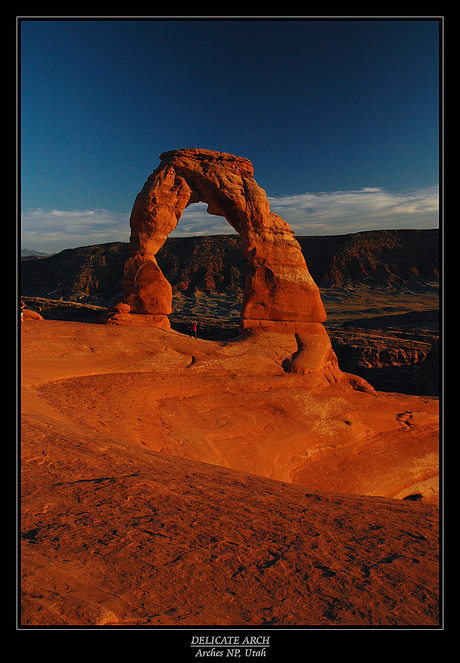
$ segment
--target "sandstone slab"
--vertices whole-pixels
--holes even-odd
[[[437,399],[352,390],[348,383],[313,387],[309,375],[283,373],[283,354],[294,355],[296,343],[277,353],[273,349],[292,339],[289,334],[262,333],[233,343],[216,343],[187,337],[172,330],[139,325],[94,325],[50,320],[45,325],[22,324],[21,471],[21,627],[54,626],[128,627],[207,626],[245,627],[372,626],[436,627],[439,623],[439,513],[435,501],[439,469]]]

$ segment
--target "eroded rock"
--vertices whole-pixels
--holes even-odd
[[[338,371],[328,336],[322,324],[327,317],[318,288],[309,272],[299,244],[288,224],[279,216],[271,212],[265,192],[254,180],[252,164],[247,159],[220,152],[198,149],[184,149],[164,153],[160,156],[161,164],[148,179],[135,201],[131,216],[130,257],[125,266],[123,285],[123,301],[131,307],[131,313],[166,317],[171,313],[172,289],[158,265],[155,256],[177,224],[183,211],[189,204],[201,201],[207,203],[209,213],[225,217],[232,227],[240,234],[244,253],[248,261],[241,316],[241,329],[247,333],[255,333],[268,330],[295,335],[299,338],[298,350],[286,369],[304,373],[321,371],[327,365]],[[305,323],[317,325],[313,331],[305,328]]]
[[[201,201],[208,203],[208,213],[224,216],[230,224],[241,236],[244,252],[248,260],[242,315],[242,320],[262,320],[312,322],[324,322],[326,315],[317,286],[310,275],[299,245],[287,223],[271,211],[265,193],[254,181],[252,164],[246,159],[223,153],[206,150],[188,149],[161,154],[161,164],[148,179],[136,199],[131,216],[130,258],[125,267],[123,290],[124,301],[130,305],[133,312],[167,315],[171,313],[171,289],[156,262],[155,256],[189,204]]]

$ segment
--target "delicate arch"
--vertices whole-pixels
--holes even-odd
[[[155,256],[177,224],[185,208],[190,204],[202,201],[208,204],[208,213],[225,217],[230,224],[241,236],[243,249],[248,261],[241,317],[242,329],[274,327],[293,331],[299,323],[322,323],[326,316],[318,288],[309,273],[299,245],[287,223],[271,211],[264,190],[259,187],[253,177],[253,167],[249,160],[224,153],[198,149],[184,149],[163,153],[160,157],[161,163],[148,179],[135,201],[131,216],[130,258],[126,263],[123,284],[123,301],[130,305],[132,312],[156,316],[163,321],[171,313],[172,289],[156,262]]]

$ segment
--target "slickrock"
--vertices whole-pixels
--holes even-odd
[[[353,390],[348,383],[312,388],[308,375],[283,372],[283,350],[252,335],[241,341],[218,343],[191,338],[174,331],[144,326],[84,324],[49,320],[41,324],[21,324],[22,349],[21,496],[21,626],[97,626],[102,627],[211,625],[234,626],[436,626],[439,622],[438,513],[437,504],[438,446],[437,399]]]

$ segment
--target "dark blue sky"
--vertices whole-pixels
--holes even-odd
[[[437,20],[244,20],[38,20],[20,22],[21,88],[21,177],[23,228],[30,249],[58,242],[60,224],[62,242],[89,244],[98,235],[101,241],[113,241],[126,223],[135,198],[163,151],[195,146],[249,157],[255,168],[255,179],[273,200],[271,207],[292,224],[299,234],[324,234],[354,231],[351,221],[353,210],[348,208],[342,222],[336,214],[332,225],[319,220],[318,209],[339,201],[338,192],[370,205],[374,192],[382,213],[382,197],[392,208],[390,225],[395,222],[395,208],[399,206],[401,227],[437,226],[436,198],[439,179],[439,24]],[[199,207],[185,234],[205,232]],[[292,202],[285,216],[274,207],[288,200]],[[209,232],[217,218],[207,216]]]

